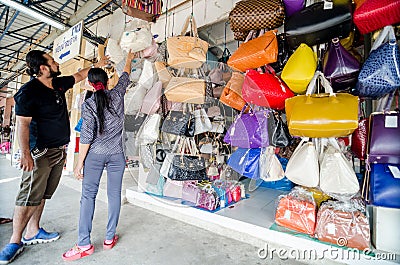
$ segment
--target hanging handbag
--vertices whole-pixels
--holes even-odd
[[[138,81],[138,85],[146,88],[146,91],[152,88],[155,81],[155,77],[154,72],[153,63],[148,60],[144,60],[143,65],[142,73],[141,74]]]
[[[208,131],[211,130],[212,126],[210,119],[209,119],[205,109],[201,108],[203,109],[198,109],[193,112],[193,114],[195,121],[195,130],[194,135],[197,135]]]
[[[238,72],[232,72],[232,76],[231,78],[225,87],[220,97],[220,102],[237,110],[241,110],[244,106],[246,103],[244,99],[242,97],[242,88],[244,80],[244,76],[242,73]]]
[[[382,31],[378,38],[375,42],[367,59],[363,65],[359,74],[355,90],[357,95],[364,97],[368,97],[377,98],[393,92],[400,87],[400,50],[395,37],[394,31],[392,26],[387,26]],[[389,38],[389,42],[382,44],[387,37]]]
[[[142,105],[140,111],[140,112],[145,113],[149,115],[156,113],[160,107],[160,100],[162,92],[162,83],[161,81],[157,81],[153,86],[147,93],[143,99]]]
[[[369,188],[370,186],[369,197],[370,203],[375,206],[379,206],[400,209],[400,181],[399,174],[400,166],[397,164],[380,164],[376,163],[370,165],[371,169],[370,173],[370,177]]]
[[[153,58],[157,55],[158,48],[158,45],[153,37],[152,42],[152,44],[148,47],[141,51],[141,57],[146,58],[152,59],[150,58],[154,57]]]
[[[286,115],[290,134],[294,136],[311,137],[315,138],[324,137],[340,137],[349,135],[358,127],[358,97],[345,93],[334,93],[329,82],[320,71],[317,71],[309,84],[306,95],[300,95],[286,100],[285,105]],[[313,94],[316,88],[317,83],[317,79],[321,79],[321,84],[325,89],[325,94]]]
[[[107,41],[106,49],[105,52],[105,56],[109,56],[109,60],[113,62],[116,65],[120,63],[120,62],[124,60],[124,56],[121,48],[119,44],[118,45],[118,41],[111,38],[110,37]]]
[[[141,132],[139,135],[139,140],[141,144],[151,144],[157,141],[159,134],[160,129],[161,115],[157,114],[151,114],[153,115],[149,115],[147,119],[144,123],[142,130],[141,128]]]
[[[189,127],[190,125],[189,123],[191,119],[191,116],[189,112],[177,111],[170,111],[164,121],[161,130],[163,132],[176,135],[185,135],[185,133]]]
[[[130,132],[135,132],[139,131],[140,128],[147,116],[148,115],[139,112],[135,115],[129,115],[125,114],[124,119],[124,127],[125,131]]]
[[[281,76],[282,79],[292,91],[299,94],[303,94],[306,90],[309,83],[313,77],[317,68],[317,59],[315,54],[311,48],[305,44],[301,44],[290,57],[287,62],[283,69]]]
[[[169,56],[168,59],[168,65],[177,68],[199,68],[206,60],[206,56],[208,48],[208,43],[205,41],[200,39],[198,35],[197,28],[193,15],[187,16],[187,18],[182,29],[180,36],[169,37],[167,40],[167,48]],[[191,36],[185,36],[187,30],[189,26],[189,22],[191,25]]]
[[[255,148],[251,149],[243,148],[238,148],[229,158],[226,164],[241,175],[249,178],[256,179],[260,179],[259,168],[259,160],[261,152],[261,148]]]
[[[362,4],[357,6],[354,12],[353,17],[354,23],[357,27],[361,34],[366,34],[374,31],[384,27],[385,26],[397,24],[400,22],[400,0],[364,0]]]
[[[301,185],[307,187],[314,187],[318,186],[319,182],[320,174],[319,169],[318,154],[314,143],[308,141],[308,138],[304,138],[300,143],[295,150],[288,162],[285,173],[285,176],[290,180],[296,184]]]
[[[232,54],[227,63],[230,67],[234,69],[239,71],[244,72],[249,69],[257,68],[266,64],[273,63],[277,61],[278,49],[278,44],[277,40],[276,35],[277,30],[271,30],[256,38],[248,41],[254,32],[250,33],[248,38],[246,42],[242,43],[236,51]]]
[[[162,8],[162,1],[160,0],[123,0],[122,3],[122,10],[125,14],[129,16],[134,17],[150,22],[155,22],[156,18],[161,14]]]
[[[282,1],[278,0],[248,0],[246,1],[241,1],[237,2],[234,8],[230,11],[229,16],[229,20],[232,31],[260,30],[261,29],[274,29],[279,27],[283,24],[285,16],[285,10]]]
[[[130,115],[134,115],[140,110],[142,103],[143,99],[145,96],[147,92],[147,90],[144,86],[140,85],[133,86],[134,82],[128,88],[124,98],[125,114]]]
[[[349,36],[352,26],[352,15],[351,0],[332,0],[332,8],[325,8],[325,1],[320,2],[313,4],[294,14],[287,19],[285,23],[285,34],[290,47],[294,49],[298,47],[302,43],[312,46],[317,44],[329,42],[333,37],[344,38]]]
[[[292,141],[292,137],[289,132],[287,125],[282,119],[281,115],[278,111],[271,110],[268,116],[268,126],[269,144],[276,147],[285,147],[290,145]]]
[[[172,77],[167,86],[164,93],[166,97],[170,101],[175,102],[179,102],[199,104],[204,104],[205,100],[205,92],[206,84],[204,79],[200,79],[185,77]]]
[[[340,43],[338,38],[334,38],[330,44],[329,50],[325,56],[323,71],[324,75],[330,82],[334,91],[334,92],[343,91],[348,91],[353,88],[357,81],[358,74],[360,70],[360,64],[354,56],[343,47]]]
[[[162,87],[165,88],[166,88],[168,84],[172,77],[171,73],[169,71],[166,66],[165,62],[158,61],[157,60],[154,64],[156,71],[158,75],[159,81],[163,82],[162,83]]]
[[[285,6],[286,17],[289,17],[295,13],[303,9],[305,5],[305,0],[283,0],[283,2]]]
[[[141,51],[150,46],[151,46],[153,37],[149,27],[139,27],[128,31],[124,31],[121,37],[120,44],[121,49],[126,52],[136,52]]]
[[[285,106],[285,101],[286,99],[294,96],[293,92],[289,89],[285,83],[276,75],[272,67],[266,65],[266,73],[259,73],[258,71],[251,69],[246,72],[245,78],[242,89],[242,94],[243,98],[246,102],[260,106],[268,107],[274,109],[282,110]]]
[[[293,52],[290,50],[284,34],[279,34],[277,35],[278,47],[278,52],[277,61],[274,63],[269,64],[277,73],[281,72],[286,64],[288,60]]]
[[[269,111],[268,109],[262,110],[256,110],[250,109],[249,113],[244,113],[247,105],[242,108],[242,110],[225,134],[224,141],[225,142],[234,146],[245,148],[256,148],[265,147],[269,146],[268,127],[268,119]]]
[[[360,189],[358,181],[355,173],[350,162],[347,159],[341,151],[340,148],[335,139],[329,138],[329,144],[326,151],[324,151],[323,158],[320,167],[320,187],[323,192],[331,196],[331,194],[336,194],[340,197],[342,195],[355,195]]]
[[[351,150],[354,155],[359,159],[361,160],[365,160],[367,152],[367,144],[369,128],[369,118],[363,118],[365,119],[360,119],[358,123],[358,128],[352,133],[351,138]]]
[[[367,160],[370,163],[383,163],[400,164],[400,113],[397,111],[391,111],[393,112],[379,113],[372,113],[370,117],[370,124],[369,126],[370,130],[368,151]]]
[[[275,147],[271,146],[268,147],[264,148],[263,148],[260,155],[259,166],[260,178],[264,181],[278,181],[284,178],[285,174],[281,164],[279,160],[275,154]]]

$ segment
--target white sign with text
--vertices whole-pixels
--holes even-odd
[[[82,37],[83,29],[83,21],[82,21],[72,27],[54,40],[53,47],[53,55],[54,59],[57,63],[61,64],[71,59],[80,54]]]

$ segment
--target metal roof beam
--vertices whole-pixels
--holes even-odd
[[[9,22],[7,26],[0,37],[0,44],[1,42],[1,41],[4,37],[7,32],[10,28],[13,23],[19,14],[19,11],[16,11],[13,16]],[[24,0],[23,2],[25,5],[28,1],[29,0]]]
[[[9,47],[14,45],[26,41],[24,42],[29,42],[30,44],[35,41],[37,40],[32,38],[34,37],[29,37],[19,34],[13,34],[7,33],[6,35],[16,39],[20,40],[19,42],[11,44],[4,47]],[[48,47],[46,47],[39,44],[36,45],[39,47],[45,49],[51,49]],[[25,38],[20,38],[23,37]]]
[[[28,25],[24,27],[20,28],[16,30],[10,31],[8,32],[9,34],[16,33],[23,30],[37,26],[42,24],[44,22],[36,22],[38,23]]]
[[[39,0],[37,1],[29,1],[28,6],[32,6],[43,3],[51,1],[52,0]]]

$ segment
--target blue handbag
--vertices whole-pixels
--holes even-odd
[[[400,208],[400,179],[395,177],[394,176],[389,168],[390,166],[394,170],[398,171],[400,169],[400,165],[392,164],[371,164],[370,181],[370,194],[369,198],[372,205],[393,208]]]
[[[259,169],[259,160],[261,152],[261,148],[255,148],[251,149],[243,148],[238,148],[228,159],[227,163],[230,167],[241,175],[249,178],[256,179],[260,178]]]
[[[394,91],[400,87],[400,52],[399,47],[396,42],[396,40],[392,26],[387,26],[382,31],[377,40],[372,48],[373,49],[363,66],[359,74],[355,90],[355,94],[364,97],[378,98]],[[389,35],[389,42],[382,44],[383,40]]]

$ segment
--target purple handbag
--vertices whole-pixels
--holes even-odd
[[[182,199],[189,202],[196,203],[197,203],[198,196],[200,192],[200,190],[199,188],[194,181],[184,181],[182,193]]]
[[[283,2],[285,6],[286,17],[288,17],[297,12],[303,9],[304,7],[305,1],[303,0],[283,0]]]
[[[244,113],[244,112],[248,105],[245,105],[242,110],[228,130],[223,141],[234,146],[244,148],[258,148],[265,147],[269,146],[268,127],[268,120],[269,110],[265,109],[256,111],[250,108],[250,110],[248,113]]]
[[[323,71],[324,75],[330,82],[334,91],[335,92],[349,90],[353,88],[357,82],[358,75],[360,70],[360,64],[355,57],[346,50],[340,43],[338,38],[334,38],[330,44],[329,50],[325,56]]]
[[[370,119],[370,128],[369,143],[368,162],[371,163],[381,163],[400,164],[400,113],[397,111],[391,111],[393,112],[379,113],[375,113],[371,114]]]
[[[215,191],[211,192],[208,192],[204,190],[201,190],[199,194],[197,199],[196,206],[212,211],[216,209],[219,205],[219,200],[217,194],[216,195]]]

